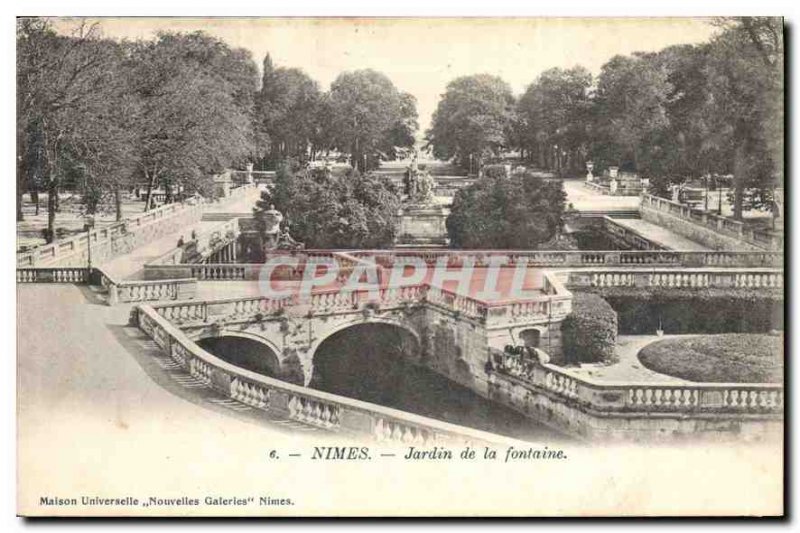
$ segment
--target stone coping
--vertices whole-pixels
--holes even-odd
[[[136,308],[139,327],[170,355],[176,343],[185,349],[192,357],[200,360],[221,373],[226,379],[211,375],[206,385],[229,396],[233,395],[232,378],[241,378],[247,382],[263,386],[270,391],[278,391],[291,396],[311,399],[325,405],[337,407],[347,411],[366,415],[372,423],[367,427],[357,424],[348,427],[342,416],[340,431],[376,437],[376,427],[378,420],[385,420],[391,423],[396,422],[412,428],[430,431],[437,439],[454,440],[465,442],[500,444],[521,444],[522,441],[409,413],[403,411],[296,385],[247,370],[228,363],[201,348],[178,328],[162,317],[149,305],[141,305]],[[167,335],[168,342],[154,330],[149,331],[141,316],[151,321]]]

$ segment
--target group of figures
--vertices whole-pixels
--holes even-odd
[[[406,170],[404,178],[405,192],[411,202],[422,204],[427,204],[432,202],[434,197],[434,187],[435,185],[433,177],[426,171],[418,169],[418,153],[415,151],[411,164]]]
[[[263,246],[265,250],[301,250],[305,248],[305,244],[294,240],[285,224],[282,228],[281,225],[284,219],[284,215],[271,204],[268,210],[263,213],[262,216],[265,223],[265,229],[263,235]]]

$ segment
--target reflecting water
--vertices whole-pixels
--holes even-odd
[[[565,440],[568,438],[508,408],[490,401],[467,388],[459,385],[427,368],[404,360],[402,355],[418,349],[415,338],[400,328],[375,324],[352,327],[334,335],[320,346],[314,358],[314,374],[311,384],[313,388],[378,404],[468,427],[530,441],[548,441]]]

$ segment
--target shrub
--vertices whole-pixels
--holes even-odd
[[[452,248],[489,249],[533,249],[555,237],[563,225],[565,195],[561,182],[528,178],[524,175],[518,174],[505,179],[485,176],[473,184],[458,191],[454,198],[451,212],[445,223]]]
[[[263,232],[265,225],[262,214],[272,203],[285,217],[285,224],[290,224],[291,235],[309,248],[386,248],[393,244],[397,227],[396,217],[400,204],[400,195],[389,179],[369,174],[363,175],[354,170],[328,172],[324,169],[303,170],[290,163],[279,166],[274,189],[270,192],[264,191],[254,211],[256,230]]]
[[[597,289],[590,291],[604,297],[618,314],[619,331],[624,334],[653,334],[660,326],[668,334],[709,333],[761,333],[776,329],[784,329],[783,307],[784,303],[782,295],[762,289],[750,289],[736,288],[722,289],[634,288],[616,287]]]
[[[602,298],[594,294],[586,293],[574,293],[572,314],[568,315],[562,324],[562,334],[565,358],[567,362],[613,362],[617,360],[615,352],[617,333],[617,314],[609,304]]]

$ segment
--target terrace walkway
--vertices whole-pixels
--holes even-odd
[[[638,359],[638,352],[649,344],[663,339],[679,337],[686,337],[686,335],[665,335],[661,337],[654,335],[620,335],[617,340],[615,351],[620,361],[612,365],[607,365],[600,363],[594,363],[582,364],[578,367],[565,367],[564,371],[571,375],[610,383],[617,382],[671,383],[680,384],[688,383],[688,381],[647,369]]]
[[[635,231],[650,241],[665,247],[670,250],[691,251],[709,251],[710,248],[691,240],[664,227],[639,219],[622,219],[614,218],[614,222],[619,225]]]
[[[298,445],[298,430],[312,432],[317,444],[322,431],[284,419],[266,420],[263,412],[229,400],[198,384],[184,371],[175,367],[150,339],[137,328],[127,326],[130,305],[111,307],[93,303],[89,287],[67,284],[21,284],[17,286],[18,368],[18,418],[18,467],[21,495],[28,494],[37,501],[40,494],[82,494],[89,486],[103,494],[132,492],[125,484],[131,469],[130,457],[141,458],[135,465],[144,475],[179,480],[186,488],[209,478],[225,485],[230,478],[218,458],[229,455],[233,442],[251,468],[261,469],[265,446]],[[26,488],[26,480],[36,486],[36,495]],[[214,458],[202,461],[202,468],[197,466],[199,458]],[[262,470],[255,479],[268,474]]]
[[[219,225],[219,221],[209,220],[199,222],[138,248],[127,254],[121,256],[101,265],[106,272],[117,279],[128,280],[143,279],[144,265],[175,248],[178,241],[182,236],[188,242],[193,230],[199,235]],[[254,206],[256,198],[248,196],[234,203],[218,203],[210,204],[204,208],[204,214],[213,213],[244,212],[250,212]]]

